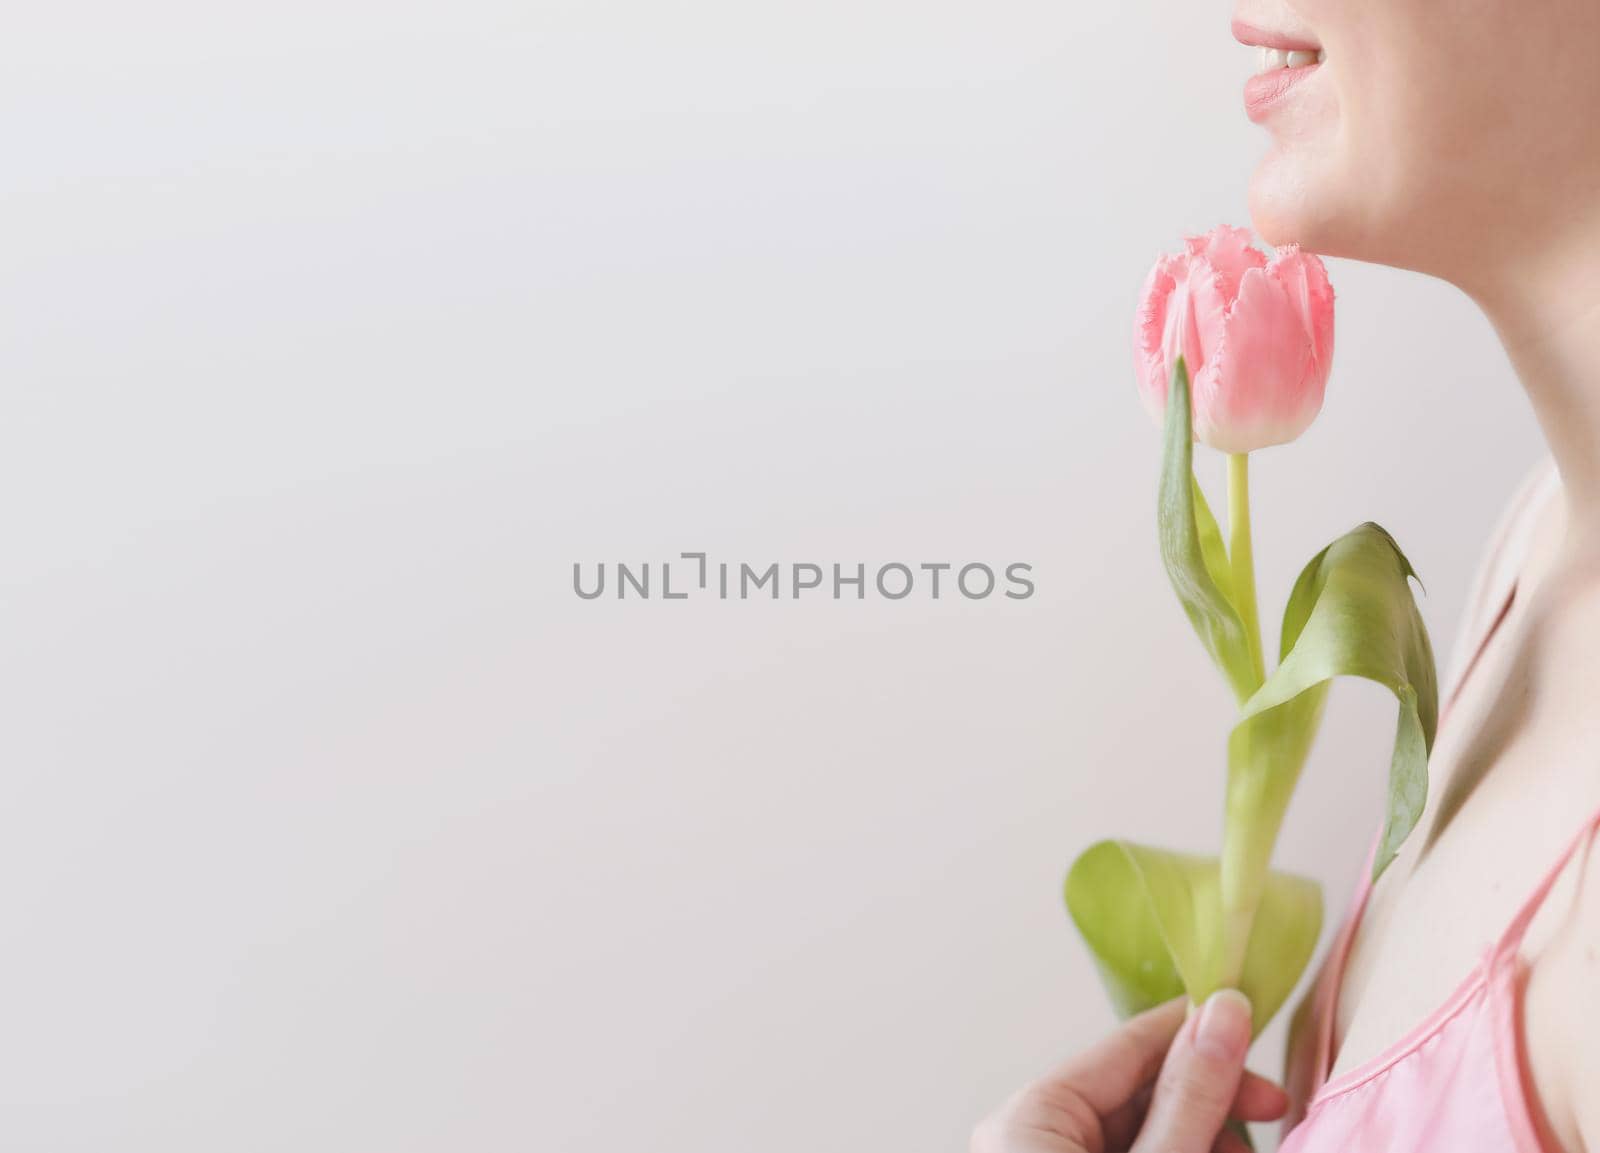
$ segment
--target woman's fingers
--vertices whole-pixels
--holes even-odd
[[[1251,1010],[1248,1000],[1236,991],[1224,990],[1212,995],[1201,1009],[1177,1032],[1160,1071],[1148,1116],[1131,1153],[1210,1153],[1229,1114],[1243,1082],[1244,1062],[1251,1038]]]
[[[1224,1129],[1217,1139],[1212,1149],[1212,1153],[1251,1153],[1251,1146],[1240,1136],[1232,1130]]]
[[[1090,1048],[1069,1059],[1042,1079],[1044,1083],[1070,1086],[1098,1116],[1105,1117],[1127,1104],[1156,1078],[1170,1046],[1185,1024],[1186,1000],[1180,997],[1131,1018],[1120,1028]]]
[[[1131,1018],[1122,1028],[1092,1048],[1069,1059],[1039,1081],[1038,1086],[1068,1084],[1103,1118],[1130,1111],[1137,1120],[1143,1118],[1151,1087],[1174,1040],[1186,1022],[1187,1001],[1181,997]],[[1289,1102],[1285,1091],[1273,1082],[1247,1070],[1242,1075],[1228,1116],[1251,1123],[1276,1121],[1287,1113]]]
[[[1018,1153],[1022,1150],[1132,1149],[1136,1153],[1240,1153],[1248,1147],[1223,1129],[1226,1120],[1271,1121],[1287,1112],[1287,1097],[1276,1085],[1242,1069],[1251,1038],[1251,1013],[1248,1001],[1237,992],[1222,992],[1186,1018],[1187,1002],[1180,998],[1132,1018],[1117,1031],[1019,1092],[974,1133],[973,1149],[982,1153]]]
[[[1273,1082],[1247,1070],[1242,1078],[1229,1116],[1242,1121],[1267,1122],[1279,1120],[1287,1113],[1289,1104],[1288,1096],[1283,1089]]]

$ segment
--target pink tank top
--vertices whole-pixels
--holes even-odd
[[[1529,1090],[1518,1000],[1526,973],[1519,950],[1527,928],[1571,858],[1600,828],[1599,812],[1581,826],[1506,927],[1455,991],[1426,1019],[1375,1058],[1332,1080],[1327,1080],[1338,994],[1353,939],[1369,894],[1368,869],[1312,994],[1310,1017],[1291,1042],[1289,1088],[1300,1095],[1303,1115],[1279,1148],[1286,1153],[1562,1153]],[[1517,515],[1541,503],[1556,485],[1551,469],[1524,486],[1500,528],[1485,571],[1479,578],[1478,600],[1497,587],[1496,568],[1508,556],[1517,561],[1531,517]],[[1509,607],[1515,580],[1500,596],[1488,598],[1498,608],[1464,666],[1458,669],[1446,714],[1462,680]]]

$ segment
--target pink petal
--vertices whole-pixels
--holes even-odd
[[[1186,238],[1186,252],[1191,257],[1203,258],[1221,278],[1221,294],[1230,300],[1236,297],[1244,274],[1251,269],[1259,269],[1267,266],[1267,256],[1254,245],[1251,233],[1245,229],[1221,225],[1202,236]]]
[[[1141,402],[1158,424],[1164,413],[1170,370],[1167,353],[1167,328],[1170,303],[1179,283],[1187,279],[1186,262],[1183,257],[1163,255],[1151,270],[1141,291],[1134,325],[1134,354],[1137,384]]]
[[[1334,328],[1334,294],[1323,263],[1317,256],[1304,252],[1294,245],[1280,247],[1267,270],[1282,286],[1295,306],[1313,347],[1313,354],[1325,377],[1331,368]]]
[[[1191,303],[1191,328],[1185,348],[1185,358],[1192,372],[1198,372],[1213,358],[1223,339],[1224,327],[1234,303],[1237,285],[1229,283],[1227,276],[1203,257],[1192,257],[1189,262],[1188,286]]]
[[[1299,307],[1286,287],[1266,270],[1249,270],[1241,277],[1239,294],[1226,320],[1220,345],[1195,380],[1194,403],[1198,438],[1219,450],[1232,453],[1246,452],[1296,439],[1312,421],[1321,408],[1326,375],[1319,365]]]

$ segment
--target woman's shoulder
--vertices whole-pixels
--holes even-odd
[[[1475,584],[1479,586],[1475,591],[1485,594],[1484,599],[1493,601],[1497,585],[1514,581],[1541,510],[1547,500],[1560,489],[1560,478],[1553,457],[1547,454],[1529,467],[1500,510],[1479,563]]]
[[[1548,499],[1560,490],[1560,479],[1553,458],[1547,454],[1528,468],[1501,506],[1473,572],[1451,650],[1452,671],[1447,681],[1451,683],[1460,675],[1463,658],[1475,650],[1477,640],[1489,628],[1519,574],[1542,509]]]

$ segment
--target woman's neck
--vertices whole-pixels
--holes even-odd
[[[1600,553],[1600,260],[1590,261],[1587,267],[1571,261],[1555,261],[1541,272],[1537,262],[1528,259],[1516,269],[1517,277],[1497,290],[1470,292],[1496,328],[1537,419],[1560,474],[1566,497],[1566,546],[1580,554]],[[1565,249],[1600,253],[1600,244]]]

